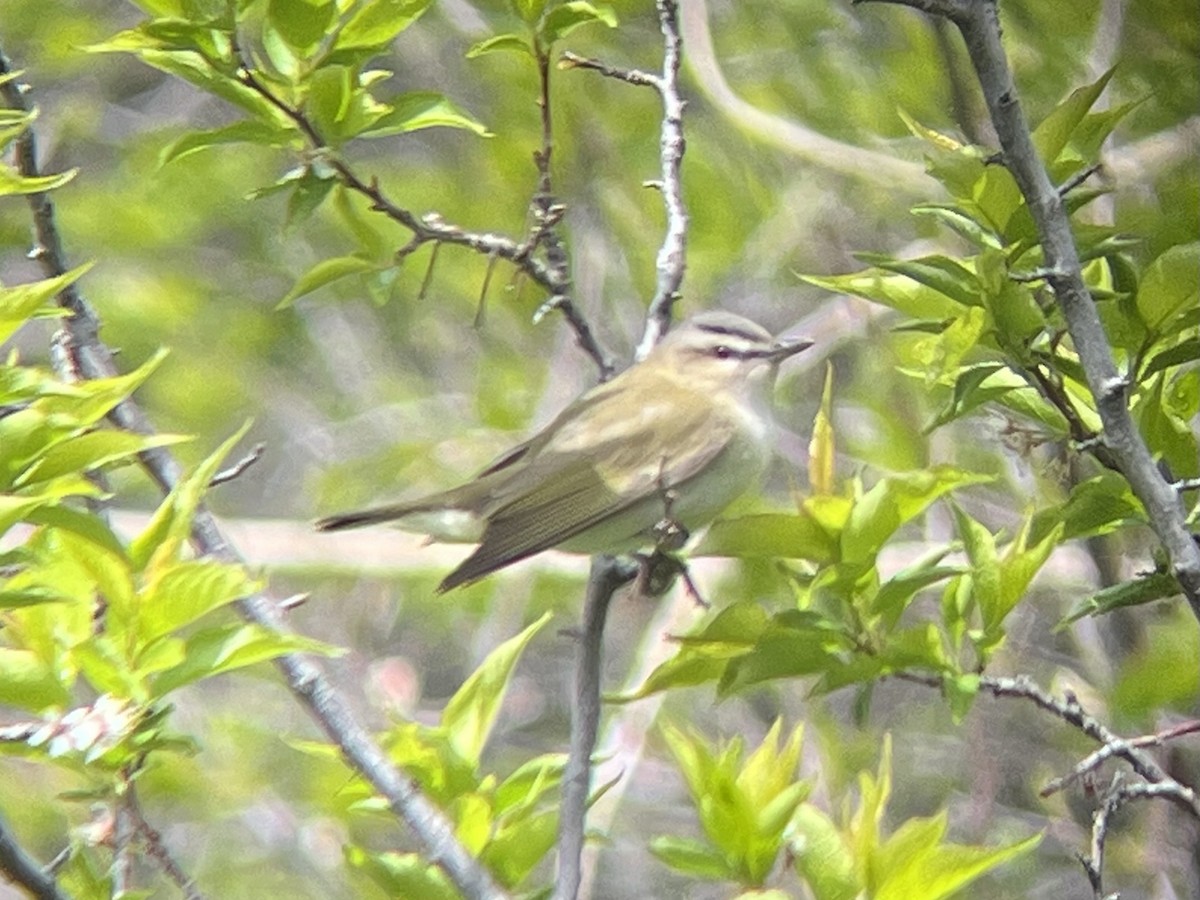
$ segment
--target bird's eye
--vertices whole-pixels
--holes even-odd
[[[722,360],[731,358],[734,354],[732,349],[725,345],[717,345],[714,350],[714,354],[717,358]]]

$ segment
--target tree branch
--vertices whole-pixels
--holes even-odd
[[[531,203],[536,221],[529,238],[519,242],[510,237],[488,232],[473,232],[445,222],[436,212],[419,216],[389,200],[374,179],[365,182],[327,143],[303,111],[286,102],[255,76],[250,65],[244,61],[238,70],[238,81],[262,97],[294,123],[314,151],[318,151],[347,188],[371,201],[371,207],[412,232],[412,239],[397,254],[402,258],[426,243],[463,246],[492,260],[499,258],[511,263],[548,293],[549,298],[540,310],[542,315],[555,308],[561,311],[572,329],[580,346],[596,364],[604,381],[616,369],[612,356],[600,343],[586,319],[577,309],[571,296],[572,285],[565,255],[552,229],[557,220],[548,202],[550,145],[549,136],[548,72],[544,73],[542,94],[543,122],[543,147],[538,155],[539,187]],[[534,255],[539,246],[545,247],[547,259],[543,260]]]
[[[1128,409],[1128,381],[1116,370],[1113,354],[1096,308],[1082,276],[1081,265],[1063,199],[1038,156],[1003,49],[996,0],[884,0],[948,18],[957,26],[965,41],[1003,151],[1004,161],[1019,187],[1037,227],[1045,259],[1046,277],[1060,305],[1103,426],[1103,444],[1145,508],[1149,522],[1167,555],[1172,575],[1176,578],[1196,617],[1200,620],[1200,547],[1188,529],[1179,496],[1160,472]]]
[[[571,737],[566,768],[564,773],[558,837],[558,862],[554,897],[558,900],[575,900],[581,880],[581,862],[586,830],[586,815],[590,788],[591,758],[595,745],[601,706],[600,689],[604,626],[610,602],[616,590],[633,579],[637,569],[603,554],[593,559],[584,606],[582,630],[579,634],[572,707]]]
[[[275,660],[293,694],[300,700],[353,769],[360,773],[388,802],[393,813],[409,824],[431,862],[442,867],[461,892],[470,898],[502,898],[506,896],[483,865],[468,853],[457,839],[450,822],[410,777],[401,774],[350,711],[351,707],[330,684],[319,666],[304,656],[288,655]],[[63,322],[69,338],[68,346],[80,374],[91,379],[110,377],[118,373],[110,350],[99,338],[99,319],[74,284],[60,293],[58,303],[71,314]],[[27,195],[34,217],[35,247],[33,254],[49,278],[68,271],[51,200],[45,192]],[[201,506],[193,519],[192,542],[201,554],[224,562],[242,563],[240,556],[224,536],[211,513]],[[287,631],[275,601],[263,593],[239,600],[238,607],[244,619],[282,634]],[[159,447],[140,454],[140,460],[154,481],[167,492],[181,479],[182,468],[169,451]],[[143,434],[154,433],[148,418],[134,401],[126,398],[109,415],[120,428]],[[33,179],[39,176],[34,132],[28,128],[15,143],[17,167],[22,176]],[[0,84],[0,95],[12,108],[28,112],[27,88],[12,79]],[[0,76],[12,72],[7,59],[0,52]]]
[[[38,900],[69,900],[68,895],[62,892],[54,878],[42,869],[34,859],[17,843],[2,821],[0,821],[0,869],[11,882],[25,889],[30,895]],[[0,57],[1,65],[4,57]]]

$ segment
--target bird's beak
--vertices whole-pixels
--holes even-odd
[[[812,339],[800,337],[776,339],[774,346],[766,353],[766,358],[773,363],[779,363],[791,356],[811,347],[814,343]]]

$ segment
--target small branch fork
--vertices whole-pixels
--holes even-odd
[[[352,705],[330,684],[319,665],[301,655],[286,655],[275,661],[292,693],[304,705],[349,764],[386,798],[393,813],[409,825],[431,863],[440,866],[465,897],[501,900],[506,896],[483,865],[460,844],[449,821],[411,778],[397,769],[352,713]],[[100,320],[74,284],[63,290],[56,300],[70,315],[63,321],[67,336],[66,346],[80,375],[90,379],[110,377],[118,373],[111,351],[99,338]],[[45,192],[27,195],[34,219],[35,245],[32,255],[49,278],[68,270],[55,219],[53,203]],[[192,542],[200,554],[225,562],[239,563],[243,560],[218,527],[215,518],[202,506],[193,520]],[[287,632],[278,603],[266,594],[256,594],[239,600],[239,612],[249,621],[276,632]],[[182,469],[172,454],[163,447],[142,452],[139,460],[162,490],[170,491],[181,479]],[[110,419],[120,428],[140,434],[155,433],[147,416],[133,400],[125,399],[110,412]],[[24,178],[40,176],[34,134],[29,128],[15,142],[16,168]],[[0,95],[10,108],[30,112],[26,87],[13,78],[0,84]],[[0,867],[15,878],[25,870],[7,868],[10,860],[0,855]],[[0,77],[14,71],[0,52]],[[34,894],[47,897],[60,896],[50,884],[50,891]],[[0,832],[0,851],[6,849]]]
[[[1034,146],[1002,45],[996,0],[878,0],[907,6],[950,20],[962,34],[1002,148],[1004,162],[1021,190],[1036,224],[1046,263],[1044,275],[1059,303],[1102,423],[1104,446],[1146,510],[1148,520],[1167,554],[1172,575],[1176,578],[1196,617],[1200,620],[1200,548],[1188,528],[1178,493],[1157,467],[1128,409],[1128,381],[1119,374],[1100,317],[1082,276],[1081,265],[1061,191],[1052,182]]]
[[[1114,759],[1124,760],[1142,780],[1127,784],[1118,773],[1105,793],[1100,806],[1094,813],[1090,857],[1080,858],[1097,900],[1108,900],[1102,889],[1102,870],[1105,844],[1111,817],[1122,806],[1135,800],[1160,798],[1170,800],[1195,820],[1200,821],[1200,801],[1195,790],[1172,777],[1146,752],[1145,748],[1161,746],[1173,739],[1200,732],[1200,720],[1190,720],[1152,734],[1131,738],[1120,737],[1083,709],[1077,698],[1069,692],[1060,700],[1041,688],[1029,676],[999,677],[985,675],[980,678],[980,691],[997,697],[1024,699],[1079,730],[1102,746],[1078,762],[1069,772],[1048,782],[1038,794],[1042,797],[1048,797],[1093,774],[1105,762]],[[894,673],[899,679],[940,689],[943,680],[937,675],[907,671]]]
[[[660,142],[661,179],[647,184],[661,191],[666,214],[666,232],[658,253],[656,290],[648,309],[643,335],[635,353],[636,360],[644,359],[669,329],[674,305],[679,298],[686,265],[686,242],[688,215],[682,193],[681,167],[686,145],[683,130],[683,115],[686,105],[679,90],[679,77],[682,61],[682,43],[677,0],[660,0],[656,3],[664,42],[663,70],[658,74],[618,67],[571,53],[563,54],[563,65],[586,69],[633,85],[651,87],[659,93],[664,106]]]
[[[543,143],[535,158],[539,173],[539,186],[531,202],[534,224],[526,238],[520,241],[493,232],[474,232],[446,222],[436,212],[420,216],[392,201],[381,189],[376,179],[364,180],[327,143],[303,111],[287,102],[256,76],[239,49],[235,49],[242,61],[237,73],[238,80],[293,122],[315,152],[330,166],[345,187],[370,201],[372,209],[383,214],[412,233],[412,238],[396,252],[397,263],[427,243],[462,246],[489,258],[489,264],[496,259],[506,260],[548,293],[549,298],[540,311],[541,316],[553,309],[561,311],[575,334],[578,344],[596,365],[604,381],[616,371],[613,357],[600,343],[587,321],[574,304],[569,268],[555,229],[565,210],[553,202],[549,176],[550,146],[548,90],[548,67],[542,74]],[[545,260],[535,255],[539,248],[545,248]]]

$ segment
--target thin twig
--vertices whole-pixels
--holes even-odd
[[[615,371],[615,363],[571,298],[571,280],[561,245],[549,227],[541,226],[538,240],[532,243],[489,232],[472,232],[446,222],[436,212],[420,216],[393,202],[383,193],[376,180],[366,181],[357,175],[346,161],[337,156],[302,110],[286,102],[256,76],[248,63],[243,63],[237,73],[239,81],[264,99],[294,123],[311,146],[334,171],[343,185],[369,200],[372,208],[409,230],[413,237],[400,253],[406,255],[425,243],[458,245],[493,259],[499,258],[510,262],[557,300],[553,308],[561,310],[582,349],[595,362],[603,381]],[[534,203],[542,196],[548,195],[548,177],[549,155],[544,144],[545,167]],[[547,260],[542,260],[532,252],[539,245],[546,246]],[[542,214],[549,216],[552,204],[547,204]],[[548,128],[548,111],[542,118]],[[548,92],[547,88],[544,93],[548,110]]]
[[[145,843],[148,854],[179,889],[188,900],[203,900],[203,895],[198,889],[194,881],[182,868],[171,853],[160,834],[148,821],[142,811],[137,796],[135,784],[130,783],[124,805],[127,813],[132,819],[140,836]]]
[[[1039,796],[1046,798],[1067,787],[1099,767],[1106,761],[1133,749],[1160,746],[1167,741],[1182,736],[1200,731],[1200,721],[1193,720],[1156,733],[1129,739],[1114,738],[1076,764],[1072,771],[1051,781],[1039,791]]]
[[[502,898],[506,896],[483,865],[458,841],[451,823],[411,778],[398,770],[351,711],[352,706],[329,682],[319,665],[304,656],[292,654],[274,660],[293,694],[308,710],[351,767],[362,775],[388,802],[392,812],[410,825],[430,862],[441,867],[459,890],[469,898]],[[99,339],[99,320],[74,284],[58,294],[58,303],[72,314],[66,320],[71,349],[81,374],[90,379],[110,377],[117,373],[110,349]],[[49,277],[68,271],[51,201],[45,192],[27,195],[34,215],[36,257]],[[243,560],[222,533],[214,517],[201,506],[193,519],[192,541],[201,554],[224,562],[239,563]],[[238,601],[239,610],[245,619],[277,633],[288,633],[275,601],[264,594],[255,594]],[[182,468],[166,448],[154,448],[139,455],[149,475],[166,492],[181,480]],[[109,417],[121,428],[143,434],[154,433],[148,418],[133,400],[126,398],[113,409]],[[29,128],[15,141],[17,167],[23,178],[39,177],[34,132]],[[11,108],[29,112],[25,88],[12,79],[0,85],[0,93]],[[13,71],[0,52],[0,76]]]
[[[265,450],[265,443],[257,443],[248,454],[234,464],[216,473],[207,485],[211,488],[224,484],[237,478],[258,461]]]

